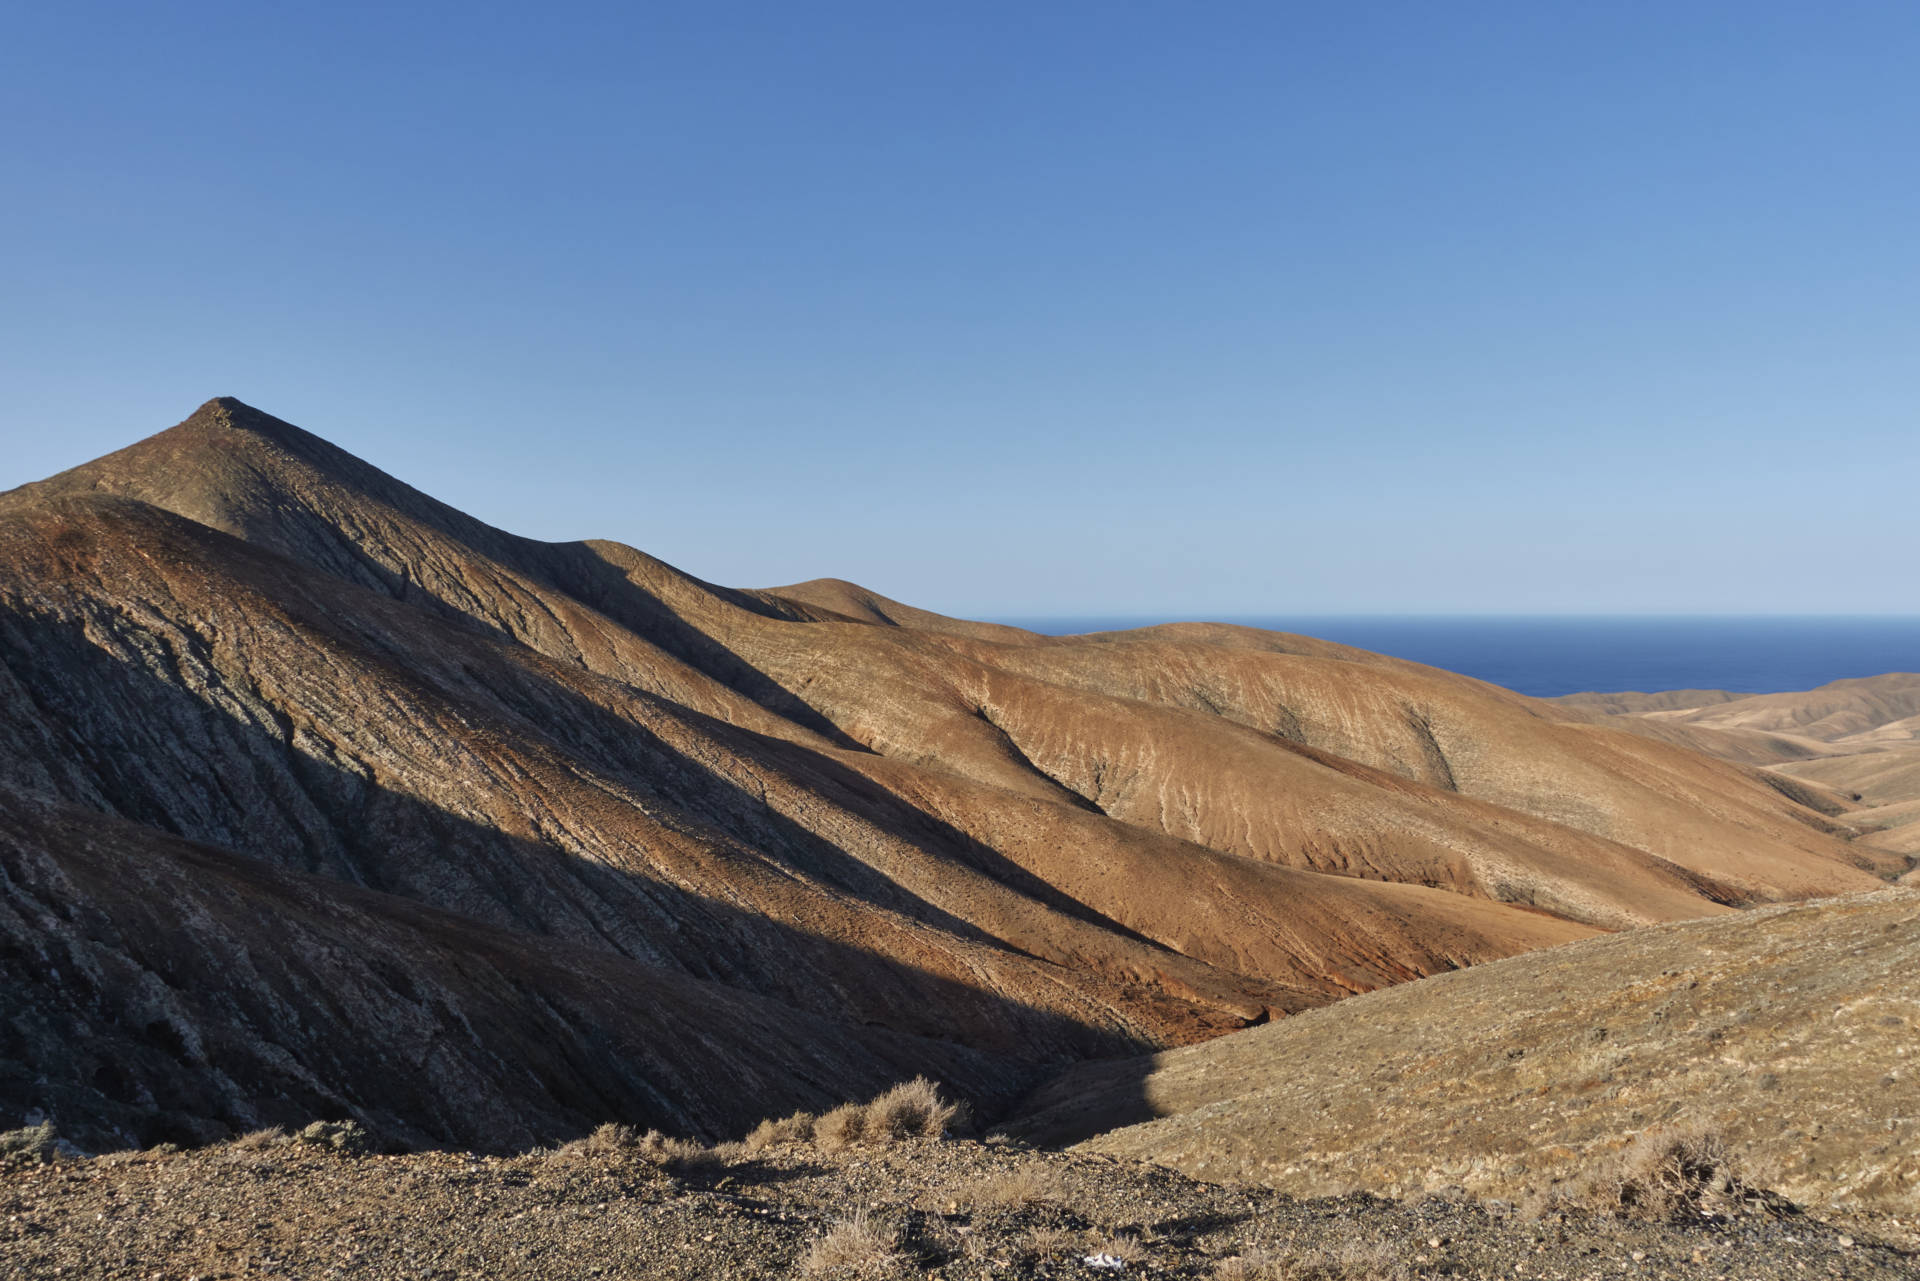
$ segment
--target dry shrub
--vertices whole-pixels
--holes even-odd
[[[1533,1210],[1579,1208],[1628,1219],[1668,1220],[1735,1211],[1750,1203],[1760,1203],[1770,1209],[1785,1202],[1750,1185],[1736,1168],[1722,1136],[1701,1126],[1644,1132],[1585,1177],[1533,1200]]]
[[[677,1170],[708,1169],[726,1165],[731,1155],[740,1151],[739,1144],[710,1148],[694,1140],[669,1137],[651,1129],[638,1140],[637,1149],[643,1158],[661,1167]]]
[[[723,1166],[744,1153],[744,1144],[726,1144],[709,1148],[694,1140],[670,1137],[657,1130],[641,1132],[630,1126],[614,1123],[600,1125],[589,1135],[562,1145],[551,1154],[554,1159],[575,1160],[588,1158],[631,1157],[665,1169],[684,1171]]]
[[[643,1143],[648,1139],[659,1141],[663,1138],[655,1131],[650,1131],[644,1137],[633,1127],[616,1123],[606,1123],[599,1126],[589,1135],[562,1145],[553,1152],[554,1157],[565,1159],[615,1155],[625,1153],[641,1154]]]
[[[964,1104],[943,1098],[938,1085],[921,1076],[889,1089],[866,1103],[845,1103],[818,1117],[801,1111],[780,1120],[764,1120],[743,1140],[747,1151],[758,1151],[775,1144],[809,1141],[830,1152],[863,1143],[884,1143],[916,1137],[938,1138],[968,1114]]]
[[[801,1273],[808,1275],[828,1273],[843,1276],[876,1276],[894,1270],[902,1260],[894,1248],[894,1234],[891,1229],[870,1219],[863,1209],[846,1219],[836,1223],[825,1236],[814,1242],[800,1262]]]
[[[1211,1273],[1212,1281],[1266,1281],[1271,1275],[1272,1257],[1263,1250],[1255,1248],[1242,1254],[1218,1260]]]
[[[742,1141],[748,1152],[756,1152],[775,1145],[810,1142],[813,1138],[818,1118],[812,1113],[796,1112],[784,1118],[763,1120]]]
[[[925,1077],[916,1077],[879,1095],[866,1106],[863,1136],[867,1141],[885,1141],[911,1137],[937,1138],[942,1136],[959,1111],[957,1105],[944,1099],[936,1085]]]
[[[820,1117],[814,1126],[813,1137],[815,1144],[831,1152],[861,1142],[865,1135],[866,1106],[858,1103],[846,1103],[832,1110]]]
[[[262,1150],[289,1142],[290,1138],[283,1127],[275,1126],[255,1130],[239,1136],[229,1141],[226,1146],[231,1150],[248,1151]]]

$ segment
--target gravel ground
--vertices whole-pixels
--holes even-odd
[[[806,1144],[659,1166],[629,1151],[540,1153],[504,1158],[442,1152],[355,1156],[293,1142],[14,1164],[0,1173],[0,1276],[174,1280],[229,1278],[743,1278],[799,1276],[976,1278],[1121,1276],[1359,1281],[1425,1278],[1920,1278],[1920,1258],[1862,1229],[1760,1214],[1686,1224],[1632,1222],[1582,1215],[1527,1221],[1501,1204],[1442,1196],[1404,1204],[1363,1196],[1298,1200],[1265,1188],[1197,1183],[1166,1168],[1092,1154],[1039,1152],[967,1141],[920,1140],[827,1153]],[[828,1264],[834,1231],[853,1260]],[[841,1226],[859,1216],[870,1231],[865,1239]],[[1087,1263],[1094,1252],[1112,1255],[1120,1269]]]

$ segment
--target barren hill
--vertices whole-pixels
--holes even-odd
[[[135,992],[155,1049],[120,1075],[48,1039],[0,1045],[0,1122],[59,1098],[62,1115],[146,1142],[249,1128],[303,1090],[331,1090],[334,1107],[425,1141],[474,1142],[452,1117],[390,1088],[392,1064],[451,1058],[468,1096],[511,1112],[513,1142],[611,1116],[716,1136],[743,1121],[703,1079],[757,1073],[763,1112],[915,1069],[946,1074],[991,1111],[1063,1063],[1187,1043],[1372,989],[1610,930],[1882,885],[1913,859],[1866,845],[1757,771],[1450,674],[1302,638],[1204,624],[1060,640],[941,618],[836,582],[752,592],[712,586],[619,543],[536,543],[481,524],[287,423],[223,398],[158,437],[0,498],[0,783],[11,791],[5,1010],[53,1029],[127,1022]],[[378,967],[336,971],[350,989],[318,1024],[303,1008],[333,981],[311,968],[314,953],[430,957],[423,1012],[405,1027],[375,1017],[405,985]],[[503,1075],[530,1043],[555,1047],[536,1100],[516,1112]],[[222,1036],[267,1066],[206,1084]],[[140,883],[192,924],[171,936]],[[180,938],[249,963],[208,966]],[[45,981],[53,971],[117,976],[82,986]],[[716,1026],[697,1035],[676,1019],[705,1006]],[[488,975],[520,974],[510,1001]]]
[[[1521,1197],[1589,1169],[1641,1129],[1701,1124],[1726,1136],[1737,1162],[1801,1202],[1828,1211],[1920,1213],[1920,890],[1893,890],[1618,934],[1421,981],[1144,1061],[1077,1067],[1037,1093],[1017,1131],[1054,1141],[1088,1137],[1086,1150],[1160,1161],[1202,1178],[1259,1182],[1302,1194],[1357,1187],[1406,1193],[1458,1184],[1478,1196]]]
[[[1739,696],[1717,691],[1678,691],[1667,694],[1576,695],[1556,702],[1605,713],[1619,726],[1655,736],[1680,731],[1702,750],[1732,761],[1767,764],[1775,773],[1831,792],[1834,802],[1820,808],[1860,834],[1861,844],[1908,855],[1920,855],[1920,678],[1920,674],[1895,672],[1873,677],[1842,679],[1808,691]]]

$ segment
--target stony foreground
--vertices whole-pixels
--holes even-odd
[[[1089,1154],[1042,1153],[971,1142],[916,1140],[828,1153],[807,1145],[778,1145],[723,1161],[710,1154],[659,1164],[630,1150],[556,1152],[501,1158],[442,1152],[362,1157],[290,1142],[23,1164],[0,1171],[0,1275],[36,1278],[360,1278],[1165,1277],[1359,1281],[1439,1277],[1920,1278],[1920,1258],[1862,1229],[1757,1213],[1687,1224],[1633,1222],[1581,1214],[1528,1221],[1505,1205],[1444,1196],[1403,1204],[1356,1196],[1298,1201],[1267,1189],[1199,1184],[1164,1168]],[[1088,1254],[1106,1254],[1121,1267],[1091,1265]]]

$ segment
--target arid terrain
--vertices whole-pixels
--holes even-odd
[[[1377,992],[1272,1025],[1132,1063],[1085,1064],[1039,1090],[1015,1131],[1031,1138],[1170,1164],[1198,1177],[1263,1183],[1298,1195],[1359,1188],[1405,1196],[1457,1185],[1478,1196],[1521,1200],[1577,1181],[1648,1129],[1712,1131],[1726,1144],[1734,1163],[1801,1204],[1829,1214],[1890,1214],[1904,1233],[1920,1232],[1920,890],[1895,890],[1627,932]]]
[[[1865,1228],[1828,1225],[1761,1200],[1725,1202],[1670,1218],[1570,1211],[1528,1215],[1452,1192],[1402,1203],[1357,1194],[1300,1201],[1267,1188],[1197,1182],[1163,1167],[1088,1153],[1045,1153],[967,1141],[916,1139],[826,1151],[804,1142],[654,1161],[611,1145],[501,1157],[455,1152],[360,1156],[294,1142],[253,1140],[186,1153],[140,1153],[17,1168],[0,1179],[0,1259],[20,1275],[92,1279],[174,1277],[221,1281],[258,1277],[471,1278],[817,1278],[821,1281],[1136,1276],[1216,1281],[1414,1281],[1427,1278],[1738,1278],[1742,1281],[1920,1277],[1920,1260]]]
[[[1375,1222],[1409,1275],[1613,1273],[1613,1218],[1536,1238],[1472,1199],[1539,1192],[1549,1156],[1583,1169],[1651,1127],[1702,1120],[1792,1196],[1899,1243],[1914,1217],[1915,892],[1886,888],[1913,873],[1920,677],[1892,675],[1796,695],[1587,695],[1551,701],[1311,638],[1203,623],[1065,638],[943,617],[830,578],[764,591],[716,587],[615,542],[539,543],[488,527],[271,415],[223,398],[124,450],[0,498],[0,1132],[53,1124],[67,1156],[9,1169],[5,1258],[72,1275],[150,1275],[115,1231],[167,1241],[163,1275],[306,1274],[350,1235],[371,1276],[487,1273],[478,1250],[549,1252],[516,1275],[607,1275],[781,1275],[817,1231],[871,1191],[916,1266],[956,1276],[1074,1272],[1073,1257],[1016,1256],[1039,1219],[974,1220],[926,1199],[1011,1161],[1084,1183],[1063,1230],[1161,1241],[1135,1269],[1207,1276],[1233,1256]],[[1049,1155],[963,1141],[649,1161],[625,1151],[542,1153],[615,1122],[710,1146],[795,1109],[821,1113],[925,1074],[990,1124],[1128,1156]],[[1736,1236],[1764,1274],[1899,1275],[1908,1264],[1757,1212],[1669,1241],[1649,1220],[1639,1252],[1709,1274]],[[237,1137],[349,1121],[379,1154],[354,1156]],[[238,1268],[204,1251],[262,1235],[286,1243]],[[704,1222],[729,1249],[659,1263]],[[1215,1189],[1133,1164],[1138,1158],[1268,1190]],[[514,1207],[480,1220],[443,1209],[466,1195]],[[144,1227],[90,1201],[115,1195],[149,1208]],[[1438,1193],[1424,1208],[1351,1198]]]
[[[1574,695],[1555,701],[1620,717],[1615,723],[1646,729],[1675,727],[1696,735],[1703,750],[1735,760],[1767,764],[1775,775],[1806,781],[1831,790],[1831,795],[1806,798],[1856,831],[1862,844],[1920,856],[1920,720],[1920,673],[1896,672],[1871,677],[1842,679],[1809,691],[1740,696],[1722,691],[1674,691],[1663,694]]]

